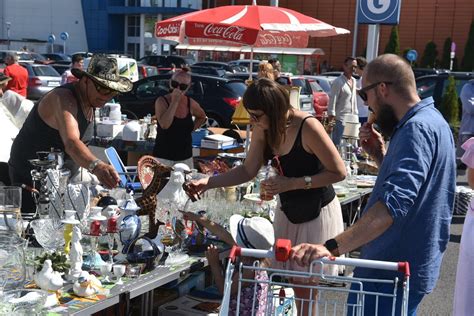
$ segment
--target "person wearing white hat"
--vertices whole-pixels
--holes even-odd
[[[80,81],[61,86],[54,89],[43,97],[34,107],[22,127],[12,146],[9,164],[9,170],[12,184],[17,185],[21,184],[32,185],[31,172],[32,166],[28,161],[37,158],[36,153],[40,151],[49,151],[53,148],[64,152],[73,168],[82,167],[87,169],[96,176],[102,184],[108,188],[116,187],[121,179],[113,167],[97,158],[84,143],[82,139],[89,125],[94,119],[95,110],[102,107],[119,93],[129,92],[133,86],[131,81],[119,75],[119,70],[116,58],[109,57],[105,55],[97,54],[91,58],[87,71],[75,68],[71,71]],[[24,190],[22,212],[31,213],[36,210],[30,193]]]
[[[272,223],[266,219],[261,217],[244,218],[243,216],[235,214],[230,217],[230,233],[224,228],[218,224],[211,221],[203,215],[199,215],[191,212],[184,212],[183,217],[188,220],[192,220],[206,228],[220,239],[230,245],[235,245],[245,248],[268,250],[272,248],[275,242],[273,227]],[[259,281],[249,286],[242,286],[240,294],[240,300],[239,315],[265,315],[268,288],[268,284],[264,283],[269,279],[266,271],[254,271],[246,268],[243,272],[243,278]],[[224,291],[224,272],[220,262],[218,248],[211,244],[207,249],[206,254],[217,287],[221,295]],[[236,293],[238,289],[238,274],[234,274],[231,293],[232,294],[229,309],[229,315],[236,315],[237,305]],[[259,260],[259,267],[265,267],[269,266],[268,259],[259,259],[247,257],[242,257],[241,260],[246,265],[252,265],[257,260]],[[255,284],[257,287],[257,293],[254,300],[254,290]]]

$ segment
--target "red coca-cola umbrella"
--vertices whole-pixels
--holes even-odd
[[[286,8],[269,6],[253,5],[244,5],[224,6],[185,14],[155,23],[155,37],[195,45],[243,46],[260,47],[295,47],[300,48],[307,47],[309,37],[324,37],[350,33],[346,29],[338,28],[314,18]]]

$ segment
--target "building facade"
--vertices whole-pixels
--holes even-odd
[[[18,50],[24,47],[43,53],[53,50],[57,52],[63,52],[65,42],[65,52],[69,54],[80,51],[118,53],[126,53],[138,58],[151,53],[161,53],[169,48],[169,43],[153,38],[154,23],[158,20],[202,9],[201,0],[59,0],[0,0],[0,50],[9,47],[14,50]],[[61,32],[66,32],[70,35],[66,42],[59,38]],[[54,43],[47,42],[52,33],[55,37]]]
[[[401,5],[401,10],[399,30],[401,52],[408,48],[417,50],[420,58],[428,41],[436,42],[438,53],[438,58],[441,58],[444,42],[449,36],[456,44],[456,57],[460,62],[463,56],[471,22],[474,18],[474,0],[402,0]],[[324,50],[325,54],[321,59],[322,62],[326,61],[328,65],[339,69],[346,56],[352,55],[356,0],[257,0],[258,5],[269,5],[277,3],[279,6],[295,10],[321,20],[330,24],[350,30],[352,34],[326,38],[314,38],[310,40],[309,47],[320,48]],[[359,25],[357,35],[356,55],[365,55],[367,44],[367,25]],[[203,0],[203,8],[235,4],[240,5],[251,4],[253,0]],[[391,32],[391,26],[381,26],[379,48],[379,54],[383,53]]]

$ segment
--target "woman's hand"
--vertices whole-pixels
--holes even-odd
[[[284,192],[288,191],[293,190],[293,182],[294,178],[290,178],[278,175],[276,175],[260,182],[260,185],[267,195],[275,195]]]
[[[189,197],[193,196],[195,199],[200,199],[200,195],[205,192],[208,188],[208,185],[209,177],[205,177],[197,180],[193,180],[186,183],[185,182],[187,189],[185,190]]]
[[[211,244],[212,245],[209,245],[206,252],[205,253],[207,259],[210,266],[219,266],[220,264],[218,248],[216,246]]]
[[[184,96],[184,92],[177,88],[176,88],[170,93],[171,97],[171,104],[175,104],[180,102],[182,96]]]
[[[183,218],[185,220],[190,220],[196,222],[198,222],[202,217],[202,216],[196,213],[192,212],[182,212]]]

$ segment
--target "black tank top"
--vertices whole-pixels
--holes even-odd
[[[296,177],[311,176],[320,173],[324,168],[324,167],[318,157],[311,153],[309,153],[304,149],[302,141],[302,128],[305,121],[309,118],[315,118],[312,116],[308,116],[302,120],[296,139],[289,153],[282,156],[278,156],[278,159],[284,176],[289,177]],[[280,193],[280,200],[283,206],[288,201],[292,200],[304,199],[306,196],[311,195],[311,199],[318,197],[321,201],[320,205],[323,207],[330,203],[335,198],[335,192],[332,185],[320,188],[294,190]],[[299,210],[291,210],[291,212],[296,212]],[[277,157],[273,157],[275,161]]]
[[[11,152],[9,161],[9,165],[15,168],[17,173],[23,169],[25,173],[29,173],[32,167],[28,160],[37,158],[36,152],[41,151],[50,151],[51,148],[58,149],[64,152],[66,159],[65,147],[63,143],[58,130],[53,128],[46,124],[40,116],[38,110],[42,100],[40,100],[33,108],[24,123],[11,147]],[[89,124],[84,114],[73,84],[67,84],[54,89],[67,89],[71,91],[78,102],[77,119],[81,140]]]
[[[168,129],[163,129],[158,123],[154,149],[152,154],[156,157],[176,161],[185,160],[192,157],[192,132],[194,129],[194,122],[193,122],[190,108],[191,100],[188,96],[187,98],[188,102],[188,115],[183,118],[174,117],[172,123]],[[169,108],[170,105],[166,97],[163,97]]]

